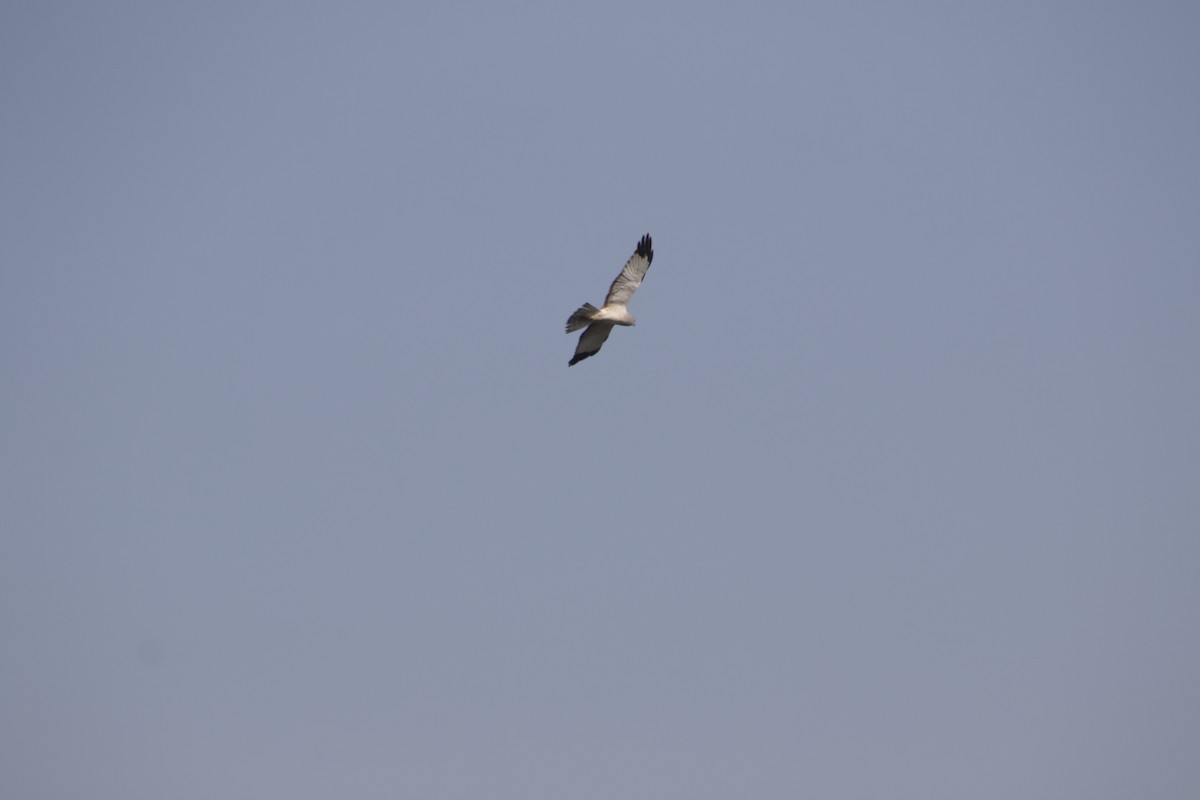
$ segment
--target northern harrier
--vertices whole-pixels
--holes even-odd
[[[598,309],[587,302],[569,316],[566,325],[566,333],[571,333],[587,326],[580,338],[573,357],[569,362],[569,366],[596,354],[610,334],[614,325],[631,326],[636,325],[636,320],[628,311],[627,304],[642,281],[653,259],[650,234],[646,234],[639,242],[634,253],[611,285],[603,307]]]

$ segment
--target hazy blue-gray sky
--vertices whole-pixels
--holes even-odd
[[[0,10],[0,528],[0,795],[12,799],[541,798],[1197,798],[1200,782],[1200,7],[1191,3],[572,4],[13,2]],[[571,368],[564,318],[583,301],[597,302],[643,232],[654,236],[656,260],[631,307],[640,325],[617,330],[598,356]]]

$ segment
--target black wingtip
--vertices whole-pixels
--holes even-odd
[[[579,362],[592,356],[596,354],[599,350],[581,354],[577,354],[568,362],[568,366],[572,366]]]
[[[652,262],[653,258],[652,242],[650,234],[647,233],[642,237],[637,246],[636,251],[636,255],[645,257],[648,262]]]

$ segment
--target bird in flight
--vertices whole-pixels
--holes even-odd
[[[635,251],[611,285],[603,307],[597,308],[587,302],[571,314],[566,323],[566,334],[586,327],[578,342],[574,355],[569,362],[569,367],[596,354],[607,339],[615,325],[634,326],[637,320],[628,312],[627,304],[642,281],[653,259],[653,254],[650,234],[645,234],[638,243]]]

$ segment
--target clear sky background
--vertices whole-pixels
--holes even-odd
[[[1200,12],[1192,3],[13,3],[0,10],[0,795],[15,799],[408,798],[1180,798],[1200,797]],[[652,233],[657,258],[631,306],[640,325],[616,331],[598,356],[571,368],[564,318],[583,301],[598,302],[642,233]]]

